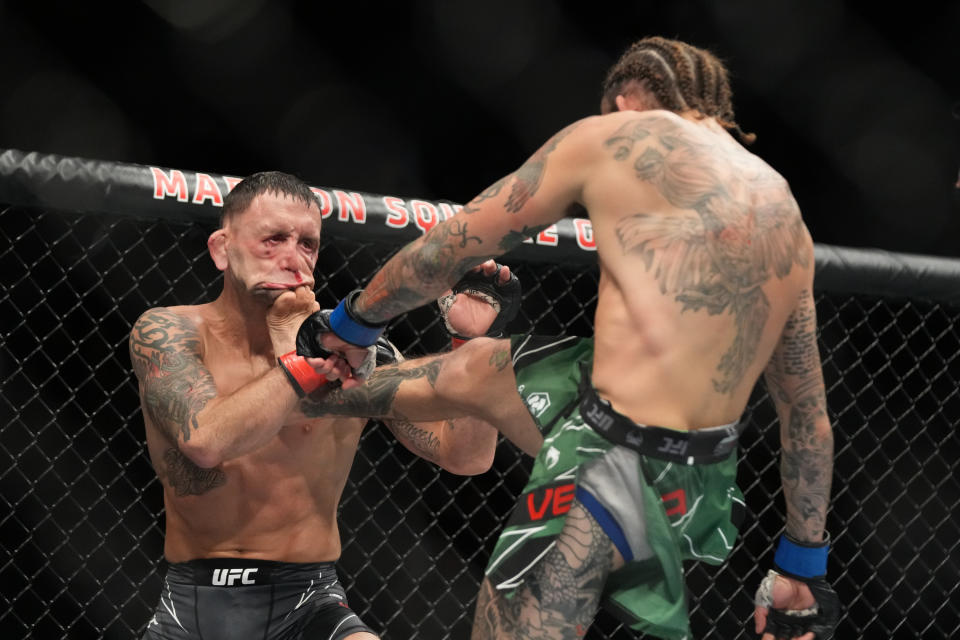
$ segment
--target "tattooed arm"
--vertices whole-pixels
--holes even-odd
[[[356,302],[355,309],[362,318],[372,323],[382,322],[434,300],[454,283],[469,269],[485,260],[504,254],[566,215],[568,208],[578,202],[591,151],[592,137],[582,135],[579,130],[590,129],[589,118],[568,126],[550,139],[516,171],[498,181],[472,200],[456,215],[437,225],[426,234],[403,248],[375,275]]]
[[[275,368],[230,394],[220,395],[210,372],[203,362],[201,338],[194,321],[187,316],[166,307],[146,311],[134,324],[129,341],[131,362],[138,378],[142,405],[146,420],[163,434],[193,464],[202,468],[212,468],[226,460],[257,449],[275,435],[283,425],[284,419],[296,406],[298,398],[280,368]]]
[[[812,276],[807,287],[800,293],[797,303],[787,321],[765,373],[765,379],[779,417],[782,445],[781,472],[787,511],[786,533],[795,540],[816,545],[825,539],[825,522],[829,503],[833,466],[833,435],[826,408],[825,391],[816,336],[816,313],[812,291]],[[801,611],[813,606],[817,602],[811,589],[811,582],[776,573],[770,583],[765,580],[766,596],[761,601],[759,591],[754,613],[755,629],[766,640],[774,636],[765,632],[771,608],[788,611]]]
[[[816,311],[811,288],[801,292],[798,302],[788,320],[765,373],[765,379],[779,417],[782,446],[781,472],[787,511],[786,533],[799,541],[818,542],[824,539],[826,517],[829,504],[833,467],[833,435],[827,412],[824,384],[816,336]]]
[[[463,466],[486,469],[490,464],[484,459],[493,454],[491,444],[495,444],[495,434],[486,424],[492,425],[532,457],[539,451],[542,438],[517,391],[510,356],[509,340],[476,338],[454,351],[377,368],[363,386],[321,394],[316,393],[302,400],[300,410],[308,417],[335,415],[390,418],[417,429],[394,427],[394,431],[409,449],[452,471],[463,474]],[[464,416],[483,422],[463,423]],[[457,418],[453,427],[445,422],[451,418]],[[433,423],[427,429],[422,423]]]

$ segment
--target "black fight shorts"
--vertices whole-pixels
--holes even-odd
[[[242,639],[287,640],[341,640],[349,634],[364,631],[375,634],[348,606],[345,592],[339,582],[333,563],[290,563],[236,559],[205,559],[169,565],[163,585],[159,604],[141,640],[235,640]]]

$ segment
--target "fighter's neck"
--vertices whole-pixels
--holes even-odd
[[[266,323],[266,308],[252,301],[245,301],[225,290],[217,299],[210,303],[209,307],[211,314],[209,320],[211,329],[225,338],[248,345],[251,353],[268,353],[273,349]]]
[[[678,114],[684,119],[688,121],[718,133],[729,135],[725,128],[721,125],[715,117],[701,115],[699,111],[695,110],[689,110]]]

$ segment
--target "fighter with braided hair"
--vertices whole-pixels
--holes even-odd
[[[729,134],[751,143],[735,120],[728,71],[714,54],[680,41],[654,37],[635,42],[610,70],[602,86],[601,113],[564,127],[518,168],[478,195],[459,212],[398,252],[363,288],[344,299],[333,314],[324,344],[347,357],[376,339],[380,326],[398,314],[434,300],[474,265],[506,252],[578,207],[586,210],[592,223],[600,271],[594,338],[473,340],[448,354],[377,370],[364,386],[334,392],[311,407],[317,414],[390,415],[396,411],[412,419],[434,419],[433,411],[480,415],[536,459],[527,485],[489,561],[474,618],[473,639],[583,637],[602,601],[633,629],[671,640],[690,638],[683,567],[688,559],[720,565],[734,546],[743,496],[736,485],[737,443],[747,402],[759,377],[764,376],[781,423],[781,470],[787,514],[771,570],[756,595],[755,628],[765,639],[830,639],[839,616],[838,598],[826,580],[828,540],[826,525],[833,466],[833,440],[816,337],[813,242],[786,180]]]
[[[712,52],[683,42],[659,37],[647,37],[631,45],[606,75],[602,86],[601,112],[607,113],[629,109],[664,109],[678,113],[689,113],[695,118],[713,118],[723,127],[734,130],[744,144],[752,144],[757,136],[742,131],[735,120],[728,69]]]

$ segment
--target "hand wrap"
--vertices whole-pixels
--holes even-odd
[[[454,349],[471,338],[459,334],[450,323],[448,314],[458,294],[464,293],[482,299],[498,313],[484,336],[497,338],[502,337],[507,324],[515,318],[521,306],[521,283],[513,272],[505,283],[500,283],[499,279],[502,266],[498,264],[498,270],[489,276],[480,271],[469,271],[452,287],[451,293],[438,299],[438,304],[446,329],[451,336]]]
[[[292,351],[278,358],[278,362],[299,397],[303,397],[328,382],[326,377],[318,373],[306,362],[305,358]]]
[[[301,356],[308,357],[327,358],[335,354],[322,345],[321,338],[322,334],[331,332],[331,317],[334,312],[328,309],[315,312],[306,318],[299,328],[296,338],[296,353]],[[359,366],[352,369],[354,377],[361,379],[366,379],[377,365],[377,355],[379,340],[386,340],[381,338],[376,342],[366,347],[367,353]]]
[[[755,598],[756,605],[769,609],[764,633],[770,633],[776,638],[789,638],[798,637],[813,631],[815,640],[828,640],[832,637],[840,616],[840,604],[838,596],[825,578],[829,538],[822,543],[804,543],[784,534],[779,542],[774,561],[774,570],[769,571],[757,591]],[[778,574],[805,583],[809,588],[815,600],[815,607],[798,611],[771,608],[773,584]]]

